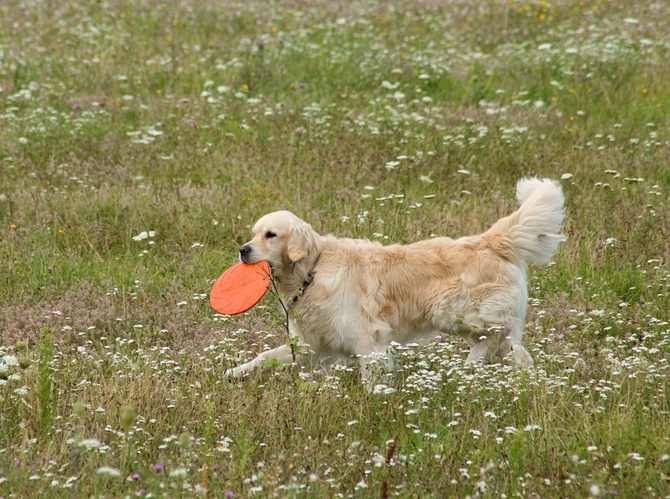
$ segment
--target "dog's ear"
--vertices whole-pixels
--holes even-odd
[[[299,283],[305,282],[310,278],[309,274],[318,260],[323,248],[323,241],[320,235],[315,232],[309,224],[305,222],[299,222],[291,227],[289,234],[287,246],[287,251],[288,257],[293,264],[292,269],[293,278]]]
[[[309,225],[303,222],[303,223],[294,224],[291,228],[289,235],[287,246],[287,251],[289,259],[293,262],[297,262],[305,258],[308,253],[310,241],[310,229]]]

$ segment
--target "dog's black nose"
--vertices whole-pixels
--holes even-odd
[[[245,245],[241,247],[239,251],[240,255],[240,256],[243,260],[245,256],[249,255],[249,252],[250,254],[252,250],[251,246],[247,245]]]

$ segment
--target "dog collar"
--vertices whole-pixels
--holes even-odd
[[[307,289],[309,285],[313,282],[314,276],[314,269],[318,263],[320,257],[319,255],[313,265],[308,272],[306,278],[296,294],[292,300],[293,303],[295,303],[299,300],[301,296],[303,296]]]

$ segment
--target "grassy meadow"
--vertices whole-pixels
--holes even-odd
[[[405,0],[375,1],[176,0],[4,0],[0,12],[0,497],[670,497],[670,8],[661,0]],[[223,371],[287,340],[278,302],[269,294],[251,311],[231,318],[212,312],[207,297],[214,280],[233,263],[255,220],[268,211],[290,209],[323,233],[407,243],[437,235],[456,237],[480,232],[515,208],[514,184],[524,175],[559,179],[566,195],[565,241],[551,265],[531,269],[525,344],[536,362],[527,372],[509,364],[465,366],[466,344],[448,335],[431,344],[398,347],[395,374],[369,390],[360,384],[357,365],[341,365],[327,374],[282,370],[229,384]]]

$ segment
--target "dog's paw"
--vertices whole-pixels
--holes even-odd
[[[512,347],[512,352],[513,358],[516,364],[520,367],[527,369],[533,367],[534,363],[533,359],[526,349],[521,345],[517,344]]]
[[[232,381],[243,377],[248,374],[248,370],[243,366],[240,366],[226,370],[223,377],[229,381]]]

